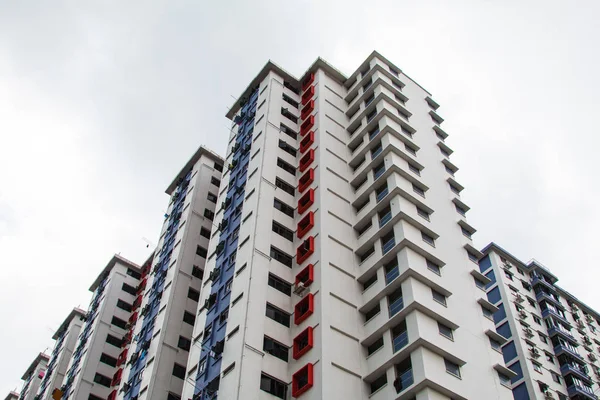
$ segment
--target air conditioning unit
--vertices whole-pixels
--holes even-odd
[[[578,328],[582,329],[585,328],[585,324],[581,321],[579,321],[581,320],[577,321],[577,324]]]
[[[540,355],[539,350],[536,348],[534,347],[530,347],[529,350],[531,354],[534,358],[538,358]]]
[[[504,261],[504,268],[506,269],[510,269],[512,266],[510,262],[508,261]]]
[[[522,295],[518,294],[516,296],[516,300],[518,303],[522,303],[526,300],[525,299]]]
[[[590,344],[591,346],[592,342],[588,336],[584,336],[584,338],[583,338],[585,343],[588,344]]]
[[[588,358],[592,361],[596,361],[597,359],[597,358],[593,353],[589,353],[588,356]]]
[[[519,318],[524,319],[526,319],[528,316],[526,312],[525,311],[521,311],[520,313],[519,311]]]
[[[555,398],[554,397],[550,391],[546,391],[544,394],[544,399],[550,400]]]
[[[304,294],[308,289],[309,288],[305,286],[303,282],[299,282],[294,285],[294,289],[293,292],[297,295],[302,297]]]
[[[586,320],[589,322],[593,322],[593,319],[591,315],[587,314],[586,315]]]
[[[526,336],[530,338],[534,336],[534,334],[531,328],[525,328],[524,331],[526,335]]]

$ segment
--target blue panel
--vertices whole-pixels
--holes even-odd
[[[508,322],[505,322],[505,323],[496,328],[497,333],[501,334],[503,336],[508,339],[509,339],[513,336],[512,335]]]
[[[517,355],[516,347],[514,341],[512,341],[507,344],[503,346],[502,351],[504,359],[505,364],[506,364],[515,358]]]
[[[491,290],[487,293],[487,297],[489,301],[493,304],[499,303],[498,302],[502,299],[501,298],[500,292],[498,287],[495,287],[495,288]]]
[[[482,273],[491,267],[491,263],[489,255],[486,255],[486,256],[479,260],[479,268]]]
[[[486,289],[488,289],[493,286],[496,282],[496,279],[495,274],[493,270],[490,270],[485,276],[489,278],[492,281],[486,285]]]
[[[513,364],[507,367],[517,374],[516,376],[511,379],[511,382],[514,383],[521,379],[523,376],[523,374],[521,366],[519,361],[518,361]]]
[[[235,142],[232,152],[234,153],[230,166],[229,188],[223,204],[224,214],[220,227],[219,243],[217,247],[216,262],[214,271],[219,271],[212,280],[211,296],[214,300],[209,306],[205,322],[205,333],[202,339],[202,348],[199,361],[205,364],[205,368],[198,368],[198,373],[195,379],[194,400],[216,399],[215,394],[218,390],[221,370],[221,350],[217,348],[224,345],[227,319],[219,317],[230,308],[230,284],[234,274],[239,231],[245,194],[245,187],[247,176],[258,95],[258,88],[256,88],[247,103],[242,107],[240,116],[235,118],[238,128]]]
[[[515,400],[530,400],[530,399],[525,382],[524,382],[519,385],[513,389],[513,396]]]
[[[498,305],[499,309],[498,311],[494,313],[493,317],[496,324],[506,318],[506,313],[503,304],[499,304],[501,305]]]

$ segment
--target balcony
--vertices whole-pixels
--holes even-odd
[[[388,195],[389,191],[387,187],[384,190],[376,194],[376,202],[378,203],[382,200]]]
[[[390,303],[389,308],[389,315],[390,319],[392,317],[404,308],[403,297],[400,297]]]
[[[593,390],[588,386],[574,384],[566,388],[570,398],[583,399],[597,400],[599,398],[593,394]]]
[[[542,310],[542,316],[545,318],[550,316],[554,317],[558,319],[562,322],[571,327],[571,323],[563,316],[556,311],[550,308],[545,308],[547,309]]]
[[[584,362],[584,358],[579,354],[575,348],[567,345],[558,344],[560,345],[555,346],[554,348],[554,352],[556,356],[558,356],[562,354],[565,354],[570,356],[582,362]]]
[[[392,249],[395,245],[395,238],[391,238],[384,243],[382,245],[382,254],[384,255]]]
[[[538,293],[536,293],[536,298],[538,302],[545,300],[560,307],[563,307],[561,303],[551,295],[545,292],[541,291]]]
[[[542,278],[536,275],[535,275],[532,280],[531,282],[532,286],[539,285],[540,285],[547,288],[548,289],[552,292],[556,291],[555,290],[554,285]]]
[[[392,219],[392,215],[391,211],[388,211],[385,215],[380,218],[379,222],[379,226],[380,228],[382,227]]]
[[[383,148],[380,144],[379,147],[373,150],[371,154],[371,159],[375,159],[376,157],[382,153],[383,149]]]
[[[582,380],[588,383],[591,383],[591,378],[587,374],[586,368],[582,367],[575,363],[566,363],[561,366],[560,370],[562,375],[565,376],[568,374],[573,374],[577,378]]]
[[[399,351],[407,345],[409,341],[408,337],[408,333],[405,331],[393,338],[392,342],[393,352],[395,353]]]
[[[401,392],[410,386],[414,383],[414,379],[412,369],[409,369],[401,374],[401,375],[394,380],[394,387],[396,391],[396,393],[400,393]]]
[[[386,271],[385,276],[385,280],[387,286],[390,283],[399,276],[399,269],[397,265],[394,268],[389,271]]]
[[[383,174],[386,170],[385,165],[382,165],[382,166],[373,171],[374,175],[374,180],[376,180],[383,175]]]
[[[571,333],[564,329],[557,326],[554,326],[548,329],[548,333],[550,337],[553,337],[557,335],[562,337],[564,339],[574,342],[576,342],[576,339],[571,334]]]

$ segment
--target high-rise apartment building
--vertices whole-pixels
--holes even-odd
[[[128,334],[131,340],[119,358],[126,361],[117,372],[123,375],[122,384],[111,393],[108,399],[159,399],[164,400],[179,399],[182,390],[200,294],[205,261],[207,255],[223,166],[223,159],[204,147],[200,147],[177,175],[165,191],[171,198],[164,222],[150,275],[143,277],[139,301],[141,305],[138,321],[130,330]],[[144,276],[150,271],[144,269]]]
[[[138,306],[136,296],[140,279],[140,267],[132,262],[118,255],[114,255],[95,280],[89,289],[93,294],[87,313],[86,321],[82,327],[61,388],[63,399],[71,399],[76,400],[85,399],[92,400],[107,399],[111,391],[111,386],[119,380],[116,367],[121,350],[121,345],[129,324],[134,323],[135,314],[134,309]]]
[[[86,319],[86,312],[75,307],[69,314],[56,331],[52,338],[56,341],[46,370],[37,392],[37,400],[44,400],[50,399],[54,390],[60,390],[67,371],[68,366],[76,346],[80,331]]]
[[[9,392],[7,396],[6,396],[4,400],[18,400],[19,398],[19,393],[12,391],[10,392]]]
[[[483,249],[484,256],[480,261],[480,269],[486,279],[479,279],[478,286],[487,291],[487,299],[499,309],[493,316],[497,331],[509,341],[501,347],[506,364],[517,374],[511,380],[515,400],[550,399],[597,400],[598,387],[600,379],[600,314],[557,285],[558,278],[539,262],[534,260],[524,263],[499,246],[492,243]],[[500,350],[500,343],[495,347]]]
[[[265,399],[299,397],[306,399],[511,399],[510,378],[515,372],[505,367],[502,355],[493,349],[492,340],[503,340],[486,315],[497,311],[472,279],[480,274],[477,262],[481,254],[472,246],[473,227],[465,220],[468,207],[460,198],[462,187],[453,177],[458,168],[450,160],[451,149],[444,143],[446,137],[437,104],[426,90],[375,51],[348,78],[319,58],[299,80],[269,61],[226,115],[233,121],[219,199],[215,222],[219,228],[209,245],[202,295],[189,358],[183,399]]]
[[[19,395],[19,400],[34,400],[43,378],[44,378],[50,357],[44,353],[39,353],[27,369],[21,378],[24,382],[23,386]],[[9,398],[13,394],[9,394]]]

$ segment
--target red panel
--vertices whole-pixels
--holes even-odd
[[[121,368],[119,368],[115,373],[111,382],[111,386],[115,386],[119,384],[121,380],[123,369]]]
[[[137,290],[137,294],[141,294],[139,293],[146,288],[147,280],[147,278],[144,278],[138,286]]]
[[[117,366],[119,366],[125,362],[127,358],[128,350],[129,349],[124,349],[120,354],[117,360]]]
[[[298,200],[298,205],[297,210],[299,215],[302,215],[310,206],[314,204],[314,189],[311,188],[311,189]]]
[[[314,253],[314,237],[310,236],[297,248],[296,259],[298,265],[301,265],[308,257]]]
[[[314,110],[314,100],[310,100],[304,107],[301,112],[301,119],[303,120],[307,118]]]
[[[297,284],[301,282],[303,283],[305,287],[309,286],[313,283],[314,279],[314,265],[312,264],[308,264],[301,272],[296,275],[295,282]]]
[[[130,343],[132,338],[132,332],[131,330],[126,333],[126,334],[123,338],[123,339],[122,347],[126,346],[125,345]]]
[[[296,304],[294,311],[294,324],[298,325],[308,318],[314,311],[314,294],[310,293]]]
[[[138,312],[136,311],[131,315],[129,319],[129,323],[133,325],[134,324],[137,322],[138,316]]]
[[[310,168],[299,180],[299,184],[298,188],[300,193],[301,193],[306,189],[313,183],[314,179],[314,168]]]
[[[302,123],[300,131],[300,134],[303,136],[310,131],[310,130],[314,125],[314,115],[312,115]]]
[[[138,308],[141,304],[142,300],[142,295],[138,295],[138,296],[135,300],[133,304],[133,308],[134,310]]]
[[[312,348],[314,343],[313,332],[313,327],[308,327],[308,328],[295,337],[293,343],[293,357],[296,361],[305,354]]]
[[[309,363],[295,373],[292,378],[292,397],[298,397],[304,393],[312,387],[314,382],[313,373],[313,363]]]
[[[311,211],[302,219],[298,222],[297,227],[297,237],[300,239],[314,227],[314,213],[315,212]]]
[[[308,87],[310,85],[314,82],[315,75],[313,74],[315,73],[310,73],[304,80],[302,83],[302,91],[305,91]]]
[[[301,153],[304,153],[314,142],[315,136],[314,131],[311,131],[301,140],[299,149]]]
[[[117,396],[118,391],[116,390],[118,389],[116,389],[112,391],[107,398],[107,400],[115,400]]]
[[[315,89],[314,86],[310,86],[302,96],[302,104],[304,105],[313,97],[315,93]]]
[[[299,168],[300,172],[304,172],[308,167],[313,162],[315,157],[315,153],[314,149],[310,149],[299,161]]]

